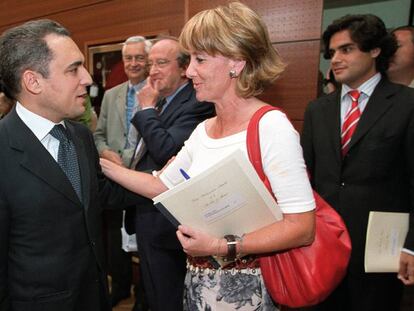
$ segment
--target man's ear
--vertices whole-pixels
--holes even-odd
[[[28,92],[35,95],[39,94],[42,90],[40,79],[41,77],[39,73],[29,70],[27,70],[23,72],[22,77],[22,88],[26,90]]]
[[[370,49],[370,53],[372,58],[376,58],[380,55],[381,51],[381,49],[379,48],[375,48],[371,50]]]

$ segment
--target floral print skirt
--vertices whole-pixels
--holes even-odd
[[[224,311],[228,310],[249,311],[275,311],[279,310],[269,295],[266,289],[259,269],[225,270],[195,270],[188,269],[185,280],[184,299],[184,311]]]

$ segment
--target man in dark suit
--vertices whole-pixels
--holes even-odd
[[[106,276],[103,270],[104,253],[102,244],[100,200],[106,202],[114,197],[106,197],[110,185],[101,174],[98,156],[91,133],[86,127],[78,123],[65,120],[76,118],[85,111],[86,88],[93,81],[84,66],[84,57],[64,27],[50,20],[38,20],[10,29],[0,37],[0,76],[6,94],[17,102],[15,107],[0,123],[0,226],[0,311],[66,311],[109,310],[107,293]]]
[[[210,104],[197,102],[193,85],[187,78],[185,73],[189,62],[189,56],[181,51],[176,38],[166,37],[160,39],[154,44],[149,53],[148,61],[149,76],[147,85],[142,88],[138,95],[141,108],[132,119],[132,123],[138,131],[140,137],[132,163],[132,167],[140,171],[149,171],[161,169],[171,157],[177,153],[198,123],[214,115],[214,107]],[[128,232],[136,232],[138,248],[140,256],[140,265],[145,291],[151,311],[181,311],[182,307],[184,278],[186,271],[185,255],[175,233],[176,229],[153,205],[152,200],[147,200],[146,204],[139,205],[132,212],[128,211],[126,219]]]
[[[399,310],[403,284],[414,284],[414,114],[414,92],[409,88],[389,82],[385,74],[391,57],[397,48],[394,38],[388,34],[383,22],[377,17],[372,15],[354,15],[344,17],[333,22],[324,33],[325,56],[331,59],[331,66],[337,81],[343,85],[340,89],[309,104],[306,111],[302,137],[305,160],[309,170],[313,186],[342,216],[350,232],[353,248],[347,276],[327,301],[318,306],[316,310],[365,310]],[[369,211],[410,212],[410,228],[400,258],[400,268],[398,276],[392,273],[364,273],[364,258],[365,240]],[[326,249],[327,257],[330,250]]]

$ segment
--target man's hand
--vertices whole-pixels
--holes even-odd
[[[110,161],[119,165],[123,166],[123,162],[119,154],[111,150],[107,149],[105,150],[103,150],[100,155],[101,158],[104,158]]]
[[[406,285],[414,285],[414,255],[409,254],[405,252],[401,252],[400,259],[400,268],[398,274],[398,278]]]
[[[137,97],[141,108],[155,108],[157,101],[159,97],[159,93],[156,86],[151,80],[152,79],[148,78],[148,83],[137,93]]]

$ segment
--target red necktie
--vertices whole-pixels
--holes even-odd
[[[342,126],[341,138],[342,150],[342,156],[345,156],[348,150],[350,141],[359,121],[361,114],[360,110],[358,106],[358,100],[360,96],[360,92],[357,90],[353,90],[348,93],[352,100],[352,104],[350,109],[347,113],[345,117],[344,122]]]

